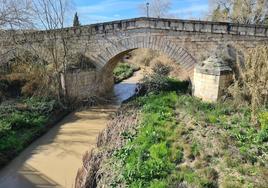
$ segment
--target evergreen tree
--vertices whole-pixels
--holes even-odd
[[[73,25],[75,27],[77,27],[81,25],[79,21],[79,20],[78,16],[77,11],[74,16]]]

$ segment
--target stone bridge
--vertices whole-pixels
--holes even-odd
[[[268,40],[268,34],[267,27],[258,25],[247,25],[228,23],[191,20],[165,19],[151,18],[137,18],[133,19],[123,20],[76,27],[66,28],[58,30],[42,31],[36,31],[23,34],[18,33],[13,36],[15,44],[6,39],[12,36],[1,36],[1,45],[5,47],[1,51],[3,55],[0,61],[7,61],[11,54],[17,54],[20,49],[27,49],[30,53],[35,53],[44,60],[50,62],[51,58],[48,54],[51,45],[55,44],[62,53],[66,50],[72,54],[80,54],[94,64],[97,69],[88,71],[83,70],[72,72],[65,78],[66,91],[73,97],[83,98],[93,94],[103,94],[113,86],[113,80],[112,71],[118,61],[125,53],[138,48],[147,48],[155,50],[167,55],[170,59],[179,64],[189,77],[199,89],[212,89],[209,87],[220,80],[221,73],[211,73],[211,71],[207,71],[208,78],[197,74],[200,73],[204,74],[206,70],[196,72],[197,76],[197,80],[193,78],[195,65],[203,60],[202,57],[206,57],[221,44],[231,44],[240,46],[242,48],[250,48],[254,47],[258,44],[267,44]],[[65,48],[62,44],[64,40]],[[203,84],[203,87],[198,86]]]

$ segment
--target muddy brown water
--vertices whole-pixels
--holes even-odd
[[[34,142],[4,168],[0,172],[0,188],[32,188],[36,187],[41,188],[73,188],[77,171],[82,165],[82,157],[85,152],[92,149],[96,143],[96,138],[101,131],[105,128],[111,114],[113,114],[118,108],[122,102],[132,96],[135,92],[136,84],[142,77],[141,70],[132,77],[119,84],[115,85],[114,90],[115,97],[112,104],[93,107],[87,110],[77,111],[70,114],[43,136]]]

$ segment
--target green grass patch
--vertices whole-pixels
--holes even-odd
[[[174,180],[179,181],[186,181],[192,184],[199,182],[198,185],[209,184],[214,184],[214,182],[193,172],[187,171],[177,170],[177,166],[183,162],[184,156],[184,146],[177,143],[178,137],[177,133],[178,125],[175,112],[176,105],[179,101],[179,97],[176,92],[163,92],[159,94],[152,94],[142,97],[137,100],[137,103],[142,106],[142,110],[143,118],[140,127],[134,137],[134,139],[129,140],[126,145],[115,153],[116,158],[122,162],[123,166],[122,174],[126,183],[130,187],[167,187],[174,184]],[[198,157],[200,147],[197,142],[194,142],[190,148],[193,155]]]
[[[0,166],[4,165],[7,161],[11,159],[21,151],[35,138],[43,132],[50,117],[54,111],[60,108],[59,104],[54,100],[45,99],[37,98],[30,98],[23,100],[19,100],[10,104],[1,104],[0,107]]]
[[[131,77],[132,75],[133,77],[134,72],[139,70],[139,68],[133,65],[125,63],[119,63],[116,67],[113,72],[115,80],[115,83],[118,83],[126,79]]]
[[[218,172],[214,167],[218,165],[220,160],[224,170],[223,175],[227,169],[231,169],[241,175],[236,179],[231,176],[232,181],[228,182],[222,182],[223,186],[235,185],[239,186],[240,184],[260,186],[266,182],[259,182],[253,177],[264,176],[268,170],[257,170],[264,169],[267,162],[267,157],[268,150],[266,138],[267,130],[267,112],[260,112],[259,125],[252,124],[250,120],[251,116],[250,108],[246,106],[238,109],[227,103],[222,104],[206,103],[193,97],[175,92],[158,92],[156,93],[150,93],[142,97],[137,98],[135,102],[141,107],[142,119],[136,133],[123,137],[127,140],[127,144],[115,152],[115,160],[119,160],[122,165],[122,175],[120,180],[130,187],[174,187],[185,184],[197,187],[218,187]],[[224,135],[206,135],[202,138],[193,136],[193,132],[199,130],[204,134],[209,131],[210,127]],[[192,117],[192,124],[183,121],[179,116],[185,114]],[[216,153],[206,153],[204,149],[211,148],[211,150],[219,150],[224,154]],[[221,143],[215,146],[211,138],[218,139]],[[191,166],[185,165],[185,161],[194,164]],[[233,151],[238,152],[233,156]],[[230,172],[226,172],[226,177],[229,173]],[[200,127],[191,127],[194,125]],[[204,140],[207,145],[204,145]]]

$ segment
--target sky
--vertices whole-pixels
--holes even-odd
[[[83,25],[108,21],[124,19],[139,17],[144,16],[139,10],[139,4],[146,4],[147,0],[74,0],[74,10],[78,12],[79,20]],[[183,19],[202,19],[206,13],[208,9],[208,0],[172,0],[172,8],[170,13],[178,18]]]

